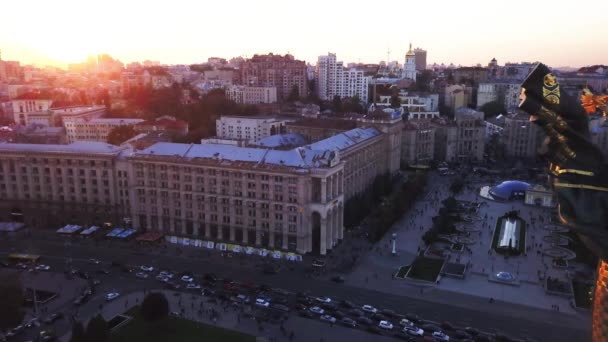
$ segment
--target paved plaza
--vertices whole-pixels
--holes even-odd
[[[449,302],[449,293],[455,292],[479,297],[487,301],[506,302],[550,310],[554,310],[556,304],[562,312],[588,317],[586,313],[581,314],[571,306],[570,299],[546,294],[541,278],[552,277],[567,280],[566,270],[553,267],[550,258],[541,256],[542,238],[549,234],[543,227],[549,220],[552,209],[524,205],[523,201],[499,202],[484,199],[478,195],[476,189],[486,185],[495,185],[469,177],[475,180],[459,194],[455,199],[488,203],[481,206],[477,214],[479,218],[468,225],[479,231],[470,234],[478,241],[468,246],[470,251],[450,252],[449,261],[468,265],[464,279],[443,276],[437,284],[420,284],[412,285],[408,280],[393,280],[392,276],[400,266],[409,265],[415,258],[419,251],[426,247],[420,237],[432,226],[432,217],[437,215],[442,201],[449,196],[449,188],[452,178],[433,174],[429,180],[428,192],[422,200],[393,226],[390,232],[365,255],[355,271],[347,276],[347,281],[366,287],[393,293],[414,293],[418,291],[421,296],[427,295],[439,300],[443,297]],[[526,255],[506,258],[491,250],[492,237],[498,217],[512,210],[519,210],[521,216],[526,222]],[[519,286],[490,282],[488,277],[501,271],[508,272],[515,276]],[[391,255],[391,233],[396,233],[396,244],[397,256]],[[571,262],[570,269],[585,269],[592,272],[587,266]]]

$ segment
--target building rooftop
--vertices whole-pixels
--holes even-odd
[[[291,126],[303,127],[318,128],[339,129],[348,130],[353,129],[357,127],[357,123],[355,121],[335,119],[318,119],[311,118],[293,122],[287,124]]]
[[[278,148],[283,147],[295,147],[304,145],[306,142],[304,138],[300,134],[294,133],[290,133],[286,134],[282,134],[269,136],[261,139],[251,144],[260,147]]]
[[[347,149],[359,143],[380,135],[382,133],[374,128],[362,129],[358,128],[353,130],[336,135],[316,143],[288,150],[274,150],[263,148],[240,147],[231,145],[211,144],[190,144],[168,143],[157,143],[141,151],[132,153],[134,157],[152,157],[156,156],[167,157],[174,157],[189,160],[203,159],[214,160],[218,162],[240,162],[254,164],[259,166],[270,165],[303,168],[320,167],[327,164],[335,155],[334,151],[339,151]]]
[[[78,141],[68,145],[48,144],[42,144],[0,143],[0,152],[20,152],[25,153],[29,152],[40,153],[72,153],[81,154],[85,153],[102,154],[116,154],[122,150],[121,148],[117,146],[99,142],[85,141]]]
[[[51,108],[51,109],[55,114],[66,115],[77,115],[93,111],[104,110],[106,106],[97,105],[99,106],[77,106],[63,107]]]
[[[144,121],[143,119],[129,118],[95,118],[91,119],[79,118],[71,118],[66,120],[66,122],[76,122],[81,123],[100,124],[136,124]]]

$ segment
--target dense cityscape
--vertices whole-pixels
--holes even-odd
[[[387,59],[376,63],[347,63],[331,51],[309,62],[290,54],[259,53],[249,57],[213,57],[196,64],[171,65],[152,60],[125,64],[107,54],[98,54],[64,68],[29,65],[0,58],[0,253],[2,260],[0,292],[5,306],[0,311],[0,338],[11,341],[393,341],[590,341],[597,258],[558,218],[556,194],[548,184],[546,163],[538,155],[547,133],[520,109],[522,83],[537,66],[538,62],[502,62],[494,58],[483,65],[430,64],[426,58],[434,53],[404,42],[398,51],[387,51]],[[608,65],[552,68],[562,92],[579,98],[586,88],[600,93],[608,88]],[[589,140],[608,158],[608,123],[600,111],[588,117]]]

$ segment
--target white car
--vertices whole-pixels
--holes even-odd
[[[424,330],[420,328],[413,326],[415,327],[404,327],[403,331],[408,334],[415,336],[423,336],[424,334]]]
[[[41,271],[46,271],[50,270],[50,266],[42,264],[41,264],[37,266],[36,265],[35,269]]]
[[[173,274],[167,271],[161,271],[159,274],[159,276],[162,276],[170,279],[173,278]]]
[[[365,312],[366,312],[374,314],[378,312],[378,310],[374,307],[370,305],[364,305],[360,308]]]
[[[316,301],[323,303],[331,303],[331,298],[327,297],[315,297]]]
[[[432,333],[432,336],[434,340],[442,341],[446,342],[450,340],[449,336],[444,333],[440,331],[436,331]]]
[[[201,289],[201,286],[197,284],[192,283],[188,283],[190,284],[187,284],[186,289],[192,290],[196,290]]]
[[[315,306],[309,308],[309,311],[313,313],[323,315],[325,311],[322,308]]]
[[[268,308],[270,304],[267,300],[261,298],[257,298],[256,301],[255,305],[263,307]]]
[[[379,322],[378,327],[382,329],[388,330],[392,330],[393,328],[393,324],[387,321],[382,320],[382,321]]]
[[[138,272],[134,275],[138,278],[142,279],[146,279],[148,278],[148,274],[142,272]]]
[[[325,321],[331,323],[336,323],[336,318],[332,316],[328,315],[321,315],[320,318],[320,320]]]
[[[185,275],[181,277],[181,279],[182,281],[190,283],[193,282],[194,279],[192,277]]]
[[[151,272],[154,271],[154,267],[150,266],[142,265],[141,267],[140,265],[140,270],[147,272]]]
[[[90,263],[98,265],[96,264],[100,264],[100,261],[98,259],[90,258],[89,261]]]
[[[165,282],[169,280],[169,278],[165,276],[158,274],[160,275],[156,276],[156,279],[160,281]]]
[[[407,327],[412,327],[414,326],[413,322],[409,321],[410,320],[403,318],[405,319],[401,319],[400,323],[398,323],[402,326]]]
[[[121,295],[117,292],[112,292],[107,294],[106,293],[105,299],[106,297],[106,301],[111,301],[119,297]]]

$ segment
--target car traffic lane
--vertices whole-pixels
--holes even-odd
[[[377,291],[352,287],[346,284],[337,284],[326,281],[306,278],[300,270],[292,271],[285,271],[272,275],[265,275],[260,272],[249,267],[240,267],[238,262],[227,262],[220,264],[216,263],[200,262],[205,259],[173,255],[151,256],[141,255],[119,249],[99,248],[80,248],[76,245],[72,249],[72,255],[81,257],[85,262],[92,257],[102,260],[106,263],[110,260],[128,260],[133,264],[150,264],[162,269],[184,268],[200,272],[211,272],[230,278],[252,280],[259,283],[265,283],[295,291],[310,290],[317,294],[334,295],[355,300],[361,303],[371,303],[375,306],[389,308],[394,310],[406,308],[407,312],[414,312],[428,319],[439,321],[447,319],[453,320],[460,324],[472,325],[483,330],[495,330],[507,332],[517,337],[522,331],[538,339],[548,338],[555,341],[582,340],[588,339],[589,333],[583,327],[579,330],[559,325],[520,319],[498,313],[490,313],[478,310],[474,307],[466,308],[459,306],[434,303],[424,298],[413,298],[398,296]],[[53,255],[50,251],[60,252],[54,256],[59,259],[64,252],[62,248],[54,247],[50,243],[51,247],[41,247],[49,250],[49,254]],[[467,317],[467,322],[460,318],[462,317]]]

